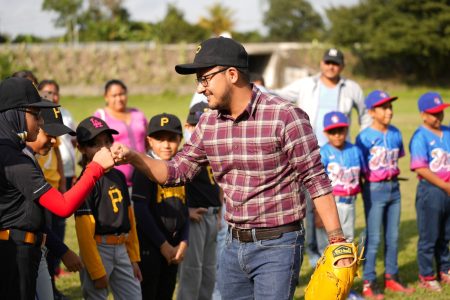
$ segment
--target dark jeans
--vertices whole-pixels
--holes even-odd
[[[41,251],[40,245],[32,245],[21,242],[17,242],[10,240],[6,241],[0,240],[0,299],[7,299],[34,300],[36,291],[36,284],[37,274],[42,252]]]
[[[142,299],[151,300],[172,300],[176,282],[176,278],[178,267],[178,265],[168,265],[167,261],[156,247],[150,247],[141,248],[141,262],[138,263],[142,273],[143,279],[141,283]]]
[[[422,179],[418,184],[416,196],[416,209],[418,230],[419,234],[418,247],[418,255],[417,255],[419,270],[419,274],[423,276],[434,276],[433,263],[435,259],[437,272],[441,271],[447,273],[450,269],[450,255],[448,246],[450,241],[450,197],[441,189]]]

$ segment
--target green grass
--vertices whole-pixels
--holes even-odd
[[[396,95],[400,97],[394,104],[394,114],[393,125],[397,126],[402,132],[406,152],[406,156],[400,160],[401,175],[406,181],[401,181],[402,207],[399,246],[399,262],[400,274],[404,281],[413,286],[417,287],[417,265],[416,256],[417,232],[414,200],[417,181],[415,174],[409,170],[409,152],[408,147],[410,138],[413,132],[420,124],[420,119],[417,107],[417,100],[420,95],[425,92],[426,88],[419,88],[409,89],[401,87],[387,91],[392,95]],[[184,122],[186,118],[191,95],[180,96],[175,94],[167,93],[159,95],[142,95],[129,97],[129,106],[140,108],[149,118],[156,114],[164,112],[175,114]],[[102,97],[62,97],[62,105],[71,111],[77,121],[81,120],[94,112],[96,108],[103,107],[104,103]],[[73,275],[65,276],[57,280],[57,287],[72,299],[81,299],[81,294],[78,273]],[[418,288],[414,295],[408,297],[387,293],[388,299],[450,299],[450,286],[446,286],[441,294],[427,292]],[[304,259],[300,283],[295,294],[295,299],[303,299],[304,290],[312,272],[307,259]],[[69,218],[67,222],[66,242],[74,251],[78,252],[78,248],[74,228],[73,218]],[[358,236],[365,228],[362,202],[360,197],[357,202],[357,209],[356,232]],[[378,281],[381,285],[384,271],[382,246],[380,248],[377,266]],[[355,112],[353,116],[354,124],[351,129],[353,140],[358,132]],[[442,94],[445,101],[450,103],[450,90],[437,90]],[[360,279],[355,280],[355,289],[361,291],[362,283]],[[450,124],[450,111],[447,109],[447,115],[444,120],[444,124]]]

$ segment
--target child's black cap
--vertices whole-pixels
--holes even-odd
[[[65,134],[69,134],[75,136],[76,133],[70,128],[63,124],[63,118],[61,112],[59,108],[55,107],[55,108],[41,108],[41,113],[44,123],[41,128],[48,134],[55,137],[60,136]]]
[[[195,125],[199,122],[200,118],[201,115],[205,112],[209,110],[208,104],[204,102],[200,102],[192,106],[189,111],[189,114],[186,121],[188,124]]]
[[[102,119],[92,116],[87,118],[80,122],[76,130],[77,142],[85,142],[90,140],[94,138],[98,135],[103,132],[107,132],[111,134],[118,134],[118,131],[110,128],[108,126]]]
[[[165,113],[161,114],[159,114],[151,118],[150,122],[149,122],[147,134],[149,136],[157,132],[161,131],[165,131],[172,132],[178,134],[182,137],[182,126],[180,121],[178,117],[174,115]]]

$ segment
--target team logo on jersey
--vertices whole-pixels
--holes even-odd
[[[377,170],[382,168],[395,169],[397,168],[398,162],[399,153],[399,149],[392,149],[390,150],[384,147],[373,146],[370,151],[371,156],[369,160],[369,166],[370,170]]]
[[[431,146],[435,145],[437,143],[435,142],[437,141],[433,140],[428,144]]]
[[[99,121],[94,118],[90,118],[90,121],[92,125],[96,128],[102,128],[103,126],[102,122]]]
[[[430,163],[429,164],[430,170],[433,172],[446,171],[446,172],[450,171],[450,153],[448,153],[441,148],[436,148],[431,151],[431,155],[432,159]]]
[[[118,213],[119,211],[119,207],[118,209],[117,203],[120,203],[123,199],[122,193],[121,190],[114,186],[109,188],[108,194],[112,203],[114,213]]]
[[[328,176],[332,183],[332,187],[338,186],[342,186],[345,190],[357,188],[359,184],[360,167],[353,167],[347,168],[343,167],[337,163],[333,162],[328,164],[327,169]]]

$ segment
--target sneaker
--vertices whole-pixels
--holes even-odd
[[[440,282],[446,284],[450,284],[450,275],[449,273],[441,272],[440,273]]]
[[[442,291],[442,288],[438,281],[437,281],[435,276],[423,276],[419,275],[419,281],[420,279],[419,286],[422,288],[429,290],[429,291],[440,292]]]
[[[401,283],[399,279],[398,274],[385,274],[385,289],[386,289],[390,291],[403,293],[408,294],[412,294],[415,290],[414,288],[410,288]]]
[[[363,284],[363,290],[362,294],[365,299],[382,300],[384,299],[384,296],[380,291],[377,286],[375,281],[371,281],[365,280]]]

